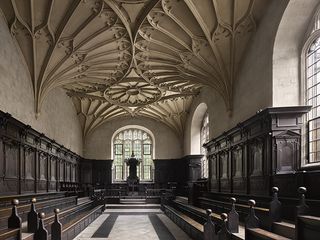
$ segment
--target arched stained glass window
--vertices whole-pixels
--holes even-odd
[[[146,132],[140,129],[132,128],[127,129],[123,130],[115,135],[113,142],[114,151],[113,172],[113,181],[126,181],[129,174],[129,168],[125,164],[124,160],[130,158],[133,151],[136,158],[141,160],[141,162],[137,169],[137,174],[141,181],[153,181],[154,170],[153,157],[153,144],[151,136]]]
[[[308,153],[309,151],[308,163],[313,163],[320,162],[320,30],[320,15],[318,10],[318,14],[316,14],[312,23],[312,29],[309,40],[311,44],[309,44],[306,50],[305,55],[305,103],[312,106],[311,111],[307,114],[308,132]]]
[[[206,149],[203,146],[203,144],[207,143],[209,140],[209,115],[207,112],[204,116],[201,126],[200,133],[200,143],[201,153],[203,156],[201,160],[201,177],[204,178],[208,178],[208,168],[209,170],[207,155]]]

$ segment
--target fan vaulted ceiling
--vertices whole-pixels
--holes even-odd
[[[64,88],[73,101],[83,127],[84,136],[106,121],[122,116],[142,116],[161,121],[171,127],[178,135],[183,135],[185,119],[193,98],[200,90],[202,86],[210,86],[222,95],[228,110],[232,109],[232,93],[233,85],[240,61],[262,15],[267,0],[58,0],[0,0],[0,6],[6,17],[12,36],[17,40],[30,72],[34,93],[36,114],[40,113],[42,102],[51,90],[58,87]]]

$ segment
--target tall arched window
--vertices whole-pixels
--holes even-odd
[[[310,164],[320,162],[320,16],[319,11],[314,18],[312,22],[312,28],[306,45],[304,59],[305,57],[305,104],[313,106],[307,116],[308,142],[308,151],[309,155],[307,164]]]
[[[116,134],[113,140],[113,151],[114,155],[113,168],[113,181],[126,181],[129,174],[129,168],[125,164],[124,160],[130,158],[133,151],[136,158],[142,160],[137,170],[138,177],[140,178],[140,181],[152,181],[153,179],[154,166],[153,161],[153,142],[151,136],[146,132],[140,129],[133,128],[129,128],[123,130]]]
[[[200,145],[201,153],[203,156],[201,160],[201,177],[204,178],[208,178],[208,168],[209,170],[207,155],[206,150],[203,146],[203,144],[207,143],[209,140],[209,116],[208,112],[206,112],[202,121],[200,132]]]

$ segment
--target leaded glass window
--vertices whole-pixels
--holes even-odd
[[[308,162],[311,163],[320,162],[320,36],[317,36],[309,46],[306,52],[305,71],[306,76],[305,86],[306,92],[305,96],[307,105],[311,105],[312,107],[310,111],[307,115],[308,131],[308,143],[309,157]],[[313,30],[311,36],[314,38],[315,31],[319,30],[320,26],[320,19],[319,14],[314,18],[314,23]]]
[[[142,160],[137,170],[138,177],[140,178],[140,181],[153,181],[154,166],[152,157],[153,155],[152,148],[153,144],[151,136],[146,132],[140,129],[130,128],[124,130],[120,132],[114,137],[113,144],[114,157],[113,166],[113,181],[126,181],[129,174],[129,168],[125,164],[124,160],[131,157],[132,151],[135,153],[135,157]]]
[[[200,143],[201,153],[203,156],[201,160],[201,177],[204,178],[208,178],[208,168],[209,170],[207,154],[206,149],[202,145],[209,141],[209,116],[207,112],[204,116],[201,127],[200,134]]]

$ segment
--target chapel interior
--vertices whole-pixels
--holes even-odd
[[[0,0],[0,240],[90,240],[269,240],[320,240],[320,0]]]

